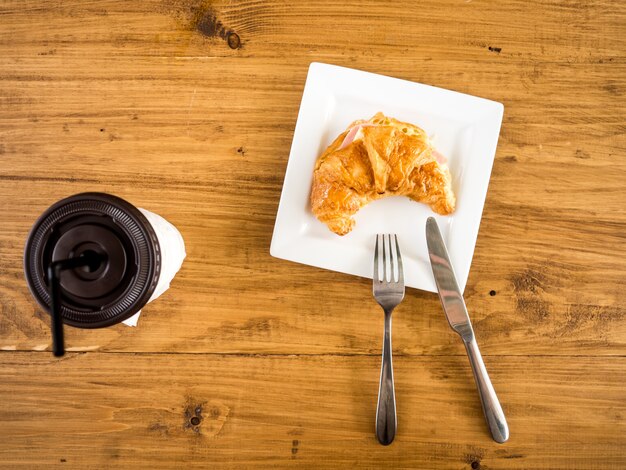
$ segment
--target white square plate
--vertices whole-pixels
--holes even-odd
[[[376,233],[397,233],[402,254],[406,286],[437,292],[428,258],[425,236],[425,222],[430,215],[436,218],[447,246],[460,288],[464,290],[468,277],[502,120],[503,107],[501,103],[426,85],[322,63],[312,63],[309,69],[296,126],[269,253],[274,257],[368,278],[372,278],[375,237]],[[310,208],[309,198],[315,161],[328,145],[356,119],[368,119],[378,112],[420,126],[430,135],[437,150],[447,157],[452,177],[452,187],[457,199],[456,211],[449,216],[438,216],[427,206],[399,196],[377,200],[361,209],[355,216],[356,224],[352,232],[342,237],[335,234],[315,218]]]

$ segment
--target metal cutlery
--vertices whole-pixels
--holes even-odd
[[[394,440],[397,428],[397,421],[392,359],[391,331],[392,325],[391,319],[393,310],[403,300],[405,291],[402,260],[396,235],[393,235],[393,244],[391,235],[377,235],[375,248],[373,282],[373,296],[384,311],[384,330],[381,373],[376,418],[376,436],[381,445],[389,445]],[[393,252],[395,244],[395,257]],[[379,262],[382,255],[382,263]],[[397,276],[394,274],[397,269]]]
[[[435,219],[431,217],[426,222],[426,236],[430,260],[439,295],[446,317],[452,329],[460,335],[465,345],[481,401],[483,411],[493,439],[499,443],[507,442],[509,435],[509,429],[502,409],[489,377],[481,356],[463,297],[458,285],[446,247]]]

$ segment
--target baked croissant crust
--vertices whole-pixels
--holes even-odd
[[[424,130],[414,125],[388,117],[379,112],[369,120],[357,120],[332,142],[316,162],[310,199],[312,211],[319,220],[327,225],[330,230],[339,235],[350,233],[355,224],[353,216],[359,209],[374,200],[396,195],[404,195],[416,201],[429,205],[436,213],[444,215],[452,213],[455,207],[455,197],[451,188],[451,177],[444,158],[434,150]]]

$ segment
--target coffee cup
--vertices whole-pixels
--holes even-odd
[[[27,238],[24,256],[24,269],[28,286],[34,298],[52,316],[53,351],[56,356],[64,355],[63,324],[81,328],[96,328],[107,327],[129,319],[135,315],[149,302],[164,292],[180,267],[185,256],[184,240],[176,228],[159,215],[137,207],[121,198],[110,194],[90,192],[78,194],[59,201],[46,210],[34,224]]]

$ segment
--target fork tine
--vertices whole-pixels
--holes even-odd
[[[394,272],[395,266],[393,252],[392,236],[393,235],[389,234],[387,235],[389,246],[390,271],[389,269],[390,275],[389,282],[396,282],[395,274]]]
[[[380,282],[379,271],[379,260],[378,262],[379,254],[379,236],[377,233],[376,238],[375,250],[374,265],[374,274],[373,278],[375,282]]]
[[[386,235],[383,234],[382,237],[383,237],[382,241],[383,249],[383,280],[384,282],[388,282],[387,269],[388,264],[387,261],[387,244]]]
[[[404,285],[404,281],[403,268],[402,260],[398,242],[397,235],[394,235],[396,248],[397,257],[398,271],[398,282]]]

